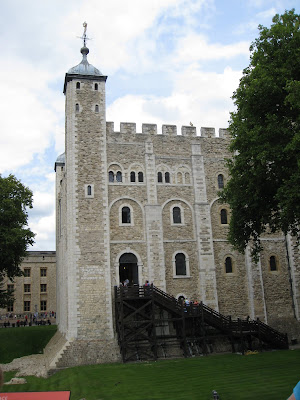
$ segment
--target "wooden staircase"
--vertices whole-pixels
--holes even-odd
[[[138,360],[164,358],[168,356],[182,356],[187,357],[199,354],[205,354],[214,351],[214,343],[218,340],[230,343],[233,352],[239,351],[243,354],[245,350],[252,349],[254,345],[261,350],[265,348],[278,349],[288,349],[288,337],[258,320],[242,319],[234,320],[217,312],[203,303],[187,306],[153,285],[147,287],[132,286],[128,287],[115,287],[115,318],[119,344],[123,362]]]

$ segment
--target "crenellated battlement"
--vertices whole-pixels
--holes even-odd
[[[179,134],[176,125],[162,125],[161,132],[158,132],[156,124],[142,124],[142,132],[136,132],[136,123],[125,122],[121,122],[119,131],[114,131],[114,122],[106,122],[106,129],[107,135],[118,134],[138,134],[157,135],[174,136],[197,137],[197,135],[196,127],[192,126],[181,126],[181,134]],[[200,127],[200,135],[198,137],[213,138],[217,137],[216,135],[215,128],[207,127]],[[219,138],[230,138],[230,136],[227,129],[223,128],[219,128]]]

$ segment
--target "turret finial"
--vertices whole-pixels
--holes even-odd
[[[83,44],[85,48],[86,46],[86,40],[90,40],[89,39],[86,34],[87,28],[87,22],[84,22],[83,25],[84,29],[83,36],[81,37],[83,40]]]

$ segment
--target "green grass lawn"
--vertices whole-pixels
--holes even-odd
[[[13,359],[28,355],[42,353],[43,349],[57,330],[57,326],[53,325],[48,326],[36,326],[30,327],[8,328],[0,328],[0,363],[7,363],[13,360]]]
[[[213,355],[206,357],[149,362],[130,364],[107,364],[72,368],[61,371],[47,379],[32,377],[28,377],[26,385],[3,386],[5,391],[38,391],[71,390],[71,400],[77,400],[83,398],[87,400],[128,400],[144,400],[156,399],[177,400],[181,399],[194,400],[207,400],[212,399],[212,389],[218,390],[221,400],[249,399],[254,400],[285,400],[290,394],[293,388],[300,378],[300,350],[288,350],[284,351],[267,352],[254,355],[244,356],[234,354],[220,355]],[[5,380],[9,380],[13,374],[5,374]]]

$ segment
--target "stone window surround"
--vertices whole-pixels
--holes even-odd
[[[270,254],[269,254],[267,259],[268,261],[268,272],[271,274],[279,274],[280,270],[280,264],[278,256],[273,253],[272,253]],[[275,258],[276,266],[276,270],[271,270],[270,260],[272,256],[273,257]]]
[[[125,253],[131,253],[135,255],[137,259],[138,273],[139,284],[140,284],[144,283],[145,279],[144,274],[143,276],[144,265],[139,254],[136,251],[129,247],[127,247],[123,250],[116,256],[114,265],[115,267],[116,281],[117,285],[120,285],[119,272],[119,261],[121,256]]]
[[[94,184],[88,183],[90,184],[85,184],[84,187],[85,194],[85,198],[94,198]],[[89,186],[91,189],[91,194],[88,194],[88,190]]]
[[[235,259],[232,254],[226,254],[223,258],[223,272],[225,276],[236,276],[236,270]],[[226,259],[229,257],[231,260],[232,268],[232,272],[226,272]]]
[[[24,277],[30,277],[31,275],[31,268],[24,268]]]
[[[47,311],[47,300],[41,300],[40,303],[40,311]]]
[[[224,189],[226,183],[225,176],[225,175],[223,171],[218,171],[215,176],[217,177],[215,179],[216,183],[216,187],[218,191],[221,190],[219,191],[223,190],[223,187]],[[223,179],[223,186],[221,189],[219,186],[219,176],[222,175]]]
[[[26,312],[30,312],[31,310],[31,301],[26,300],[26,301],[23,302],[23,311]]]
[[[31,293],[31,284],[26,283],[25,285],[24,283],[24,293]]]
[[[170,221],[172,226],[183,226],[185,225],[184,220],[184,210],[181,204],[177,203],[175,204],[173,204],[170,208]],[[176,206],[177,207],[180,209],[181,222],[179,223],[175,223],[173,220],[173,210]]]
[[[129,177],[129,183],[132,184],[141,184],[145,183],[145,176],[144,171],[140,168],[138,169],[131,169],[128,175]],[[139,181],[139,174],[142,173],[143,175],[143,180],[141,181]],[[135,175],[135,181],[132,181],[131,178],[131,174],[134,173]]]
[[[47,284],[40,284],[40,293],[44,293],[43,294],[47,293]]]
[[[119,207],[119,226],[134,226],[134,218],[133,209],[131,205],[127,203],[122,203]],[[122,220],[122,210],[124,207],[128,207],[130,210],[130,223],[123,223]]]
[[[175,177],[175,184],[178,185],[191,185],[191,171],[185,167],[181,166],[176,170]],[[181,174],[182,181],[180,184],[178,178],[178,174]],[[190,175],[189,176],[189,183],[186,182],[186,174]],[[180,170],[181,169],[183,170]]]
[[[229,207],[223,204],[224,205],[222,205],[218,208],[219,220],[219,224],[222,226],[228,227],[229,225],[230,216]],[[221,218],[221,212],[222,210],[226,210],[227,214],[227,223],[222,223]]]
[[[47,268],[43,267],[41,267],[40,270],[40,277],[47,277]]]
[[[190,273],[189,258],[187,254],[184,250],[177,250],[177,251],[173,253],[172,258],[173,274],[173,278],[176,279],[182,279],[191,278]],[[186,269],[186,275],[176,275],[176,264],[175,257],[178,253],[182,253],[185,255]]]
[[[111,185],[119,185],[123,184],[124,178],[124,171],[122,167],[119,163],[116,162],[112,162],[108,167],[108,184]],[[117,173],[121,173],[121,181],[117,181]],[[110,181],[109,176],[112,172],[113,176],[113,181]]]
[[[174,178],[172,173],[170,172],[169,168],[168,168],[164,165],[158,165],[156,169],[156,184],[161,185],[163,184],[170,185],[174,182]],[[158,175],[159,171],[162,175],[162,182],[158,182]],[[166,182],[165,179],[165,174],[168,173],[169,173],[169,182]]]

